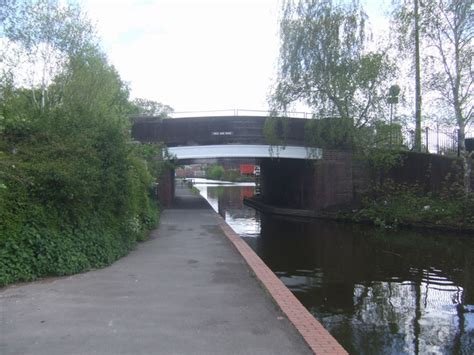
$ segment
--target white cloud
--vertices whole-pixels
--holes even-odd
[[[110,60],[118,69],[123,79],[131,84],[132,96],[153,99],[170,105],[178,111],[189,110],[203,110],[227,108],[244,108],[259,109],[266,108],[266,98],[275,70],[278,52],[278,1],[94,1],[82,3],[88,14],[97,24],[98,31]]]
[[[132,97],[142,97],[162,102],[171,106],[177,111],[223,109],[234,108],[267,109],[266,99],[275,76],[279,42],[278,21],[281,2],[277,0],[196,0],[158,1],[134,0],[127,1],[105,0],[83,0],[82,4],[91,19],[95,22],[105,50],[125,81],[129,82],[132,89]],[[370,13],[380,14],[386,1],[366,0],[364,4]]]

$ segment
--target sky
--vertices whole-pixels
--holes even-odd
[[[80,4],[96,27],[104,49],[110,61],[117,68],[122,78],[130,85],[132,98],[146,98],[170,105],[176,112],[237,109],[268,110],[267,101],[277,74],[279,43],[278,23],[281,5],[280,0],[167,0],[121,0],[81,0]],[[362,2],[375,27],[382,28],[385,20],[382,15],[390,0],[367,0]]]

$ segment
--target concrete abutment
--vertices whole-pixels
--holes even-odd
[[[352,155],[349,153],[324,150],[323,159],[314,161],[290,159],[261,159],[261,200],[266,204],[281,207],[315,210],[351,203],[354,197],[353,186]]]

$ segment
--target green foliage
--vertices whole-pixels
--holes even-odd
[[[359,156],[367,166],[369,174],[372,184],[380,184],[382,181],[382,179],[390,169],[403,164],[403,158],[400,152],[396,150],[380,149],[368,149]]]
[[[140,98],[135,98],[132,102],[131,112],[129,113],[149,116],[153,116],[161,118],[167,118],[174,110],[169,106],[152,100]]]
[[[270,146],[270,153],[277,155],[280,148],[286,146],[286,141],[289,131],[289,120],[285,117],[278,117],[276,114],[269,117],[267,117],[264,123],[263,132],[266,141]]]
[[[108,64],[106,57],[85,39],[78,44],[68,37],[68,43],[63,43],[61,38],[43,38],[43,33],[33,38],[22,38],[19,29],[29,24],[9,22],[18,37],[9,38],[20,41],[25,47],[29,42],[35,48],[51,43],[65,53],[49,85],[30,88],[17,87],[6,81],[1,81],[0,120],[0,286],[14,282],[31,280],[50,275],[65,275],[107,265],[128,252],[137,242],[146,238],[148,230],[154,227],[158,221],[158,203],[150,197],[153,185],[169,164],[161,158],[162,147],[154,144],[139,146],[132,144],[129,134],[130,124],[125,114],[130,113],[129,90],[114,68]],[[75,26],[75,19],[71,19],[61,10],[63,26]],[[50,1],[53,18],[57,15],[58,3]],[[35,1],[30,4],[46,5],[47,1]],[[21,21],[34,21],[21,16],[14,19]],[[50,31],[51,36],[60,36],[56,32]],[[79,35],[82,28],[75,28]],[[33,36],[34,32],[24,34]]]
[[[200,190],[194,186],[191,186],[191,191],[194,195],[198,195],[200,194]]]
[[[334,118],[309,119],[305,126],[305,143],[309,146],[313,147],[337,149],[347,149],[356,150],[360,152],[366,152],[378,148],[384,149],[393,148],[399,149],[403,148],[403,142],[401,128],[400,124],[394,124],[390,125],[380,121],[376,122],[369,126],[355,128],[350,119]]]
[[[31,1],[8,1],[2,5],[2,11],[0,25],[0,36],[2,36],[2,43],[9,47],[8,51],[0,51],[0,60],[2,64],[2,71],[8,74],[0,77],[3,88],[4,81],[15,82],[30,86],[33,107],[43,112],[49,103],[48,87],[51,83],[51,79],[55,77],[72,58],[76,58],[90,48],[99,48],[92,25],[84,16],[79,6],[52,0],[33,0]],[[21,63],[26,63],[29,67],[28,81],[25,81],[24,68]]]
[[[171,156],[166,148],[163,144],[159,143],[150,143],[146,144],[136,144],[132,146],[132,153],[136,156],[145,161],[148,169],[154,178],[156,183],[163,175],[167,171],[175,169],[176,165],[173,160],[173,156]]]
[[[398,123],[392,123],[391,125],[381,121],[374,123],[374,128],[375,130],[373,138],[373,147],[382,148],[395,148],[399,149],[403,147],[403,141],[402,126]]]
[[[354,134],[355,132],[353,128],[352,121],[347,119],[333,118],[325,118],[321,119],[314,119],[307,122],[305,126],[305,141],[308,146],[322,148],[349,149],[353,147],[354,143]]]
[[[277,146],[282,145],[282,139],[279,134],[278,130],[278,126],[279,118],[271,117],[267,117],[264,123],[263,132],[265,138],[267,143],[272,146]]]
[[[434,98],[433,102],[440,103],[450,111],[446,123],[450,126],[454,126],[458,131],[459,150],[464,166],[464,196],[467,201],[471,193],[470,178],[470,163],[471,157],[465,148],[464,142],[465,136],[473,117],[472,111],[473,107],[474,91],[473,61],[474,55],[474,0],[396,0],[392,17],[396,34],[402,55],[410,57],[414,54],[416,59],[415,68],[415,76],[416,90],[415,95],[416,105],[415,149],[421,152],[421,94],[420,87],[423,83],[428,100]],[[421,65],[426,78],[422,84],[420,78]]]
[[[206,177],[209,179],[216,180],[221,180],[224,175],[225,171],[224,167],[220,165],[212,165],[207,169],[206,173]]]
[[[368,220],[381,227],[386,228],[395,228],[400,225],[438,226],[449,228],[474,228],[474,216],[472,212],[474,209],[474,198],[470,199],[468,205],[465,205],[459,197],[447,192],[437,195],[423,191],[420,187],[413,185],[397,184],[390,180],[386,180],[383,184],[377,185],[363,201],[363,207],[356,212],[354,217],[357,219]]]
[[[81,50],[83,46],[95,42],[95,33],[91,24],[83,15],[79,6],[71,4],[62,4],[56,0],[33,0],[31,1],[7,1],[7,4],[2,4],[2,26],[3,34],[9,39],[21,44],[34,55],[36,51],[42,51],[44,44],[53,49],[70,54],[76,53]]]
[[[2,167],[0,197],[0,285],[18,281],[25,281],[48,275],[63,275],[106,265],[127,253],[137,241],[145,238],[147,230],[152,228],[157,222],[157,206],[148,196],[153,179],[146,162],[131,151],[121,126],[107,121],[50,115],[35,122],[29,134],[18,137],[9,132],[6,141],[15,143],[15,154],[6,143],[2,146],[0,161]]]
[[[454,229],[474,229],[474,196],[471,195],[467,202],[463,198],[462,172],[458,162],[453,162],[452,174],[447,174],[439,192],[430,192],[430,187],[413,184],[397,183],[388,178],[391,169],[404,163],[403,155],[399,151],[387,149],[372,149],[364,152],[358,158],[362,160],[370,179],[370,187],[363,197],[361,203],[361,207],[348,215],[350,219],[369,221],[383,228],[395,228],[400,225],[410,225]],[[431,173],[431,166],[429,165],[425,175],[428,180]]]
[[[281,40],[279,77],[276,88],[272,96],[272,103],[276,110],[286,110],[288,105],[296,101],[302,101],[317,112],[323,117],[339,117],[344,120],[351,120],[354,127],[362,127],[372,120],[380,110],[383,102],[385,89],[383,84],[391,74],[393,68],[383,53],[369,51],[364,47],[368,39],[365,26],[366,16],[358,2],[316,1],[305,0],[297,2],[285,1],[280,27]]]
[[[254,181],[254,177],[250,176],[241,175],[239,170],[237,169],[229,169],[224,172],[222,179],[222,180],[234,182],[250,182]]]

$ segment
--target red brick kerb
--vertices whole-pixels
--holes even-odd
[[[349,354],[325,328],[311,314],[256,254],[248,245],[244,240],[239,237],[225,221],[222,217],[216,214],[219,225],[232,244],[242,256],[258,280],[267,291],[281,310],[300,333],[312,351],[316,354]]]

